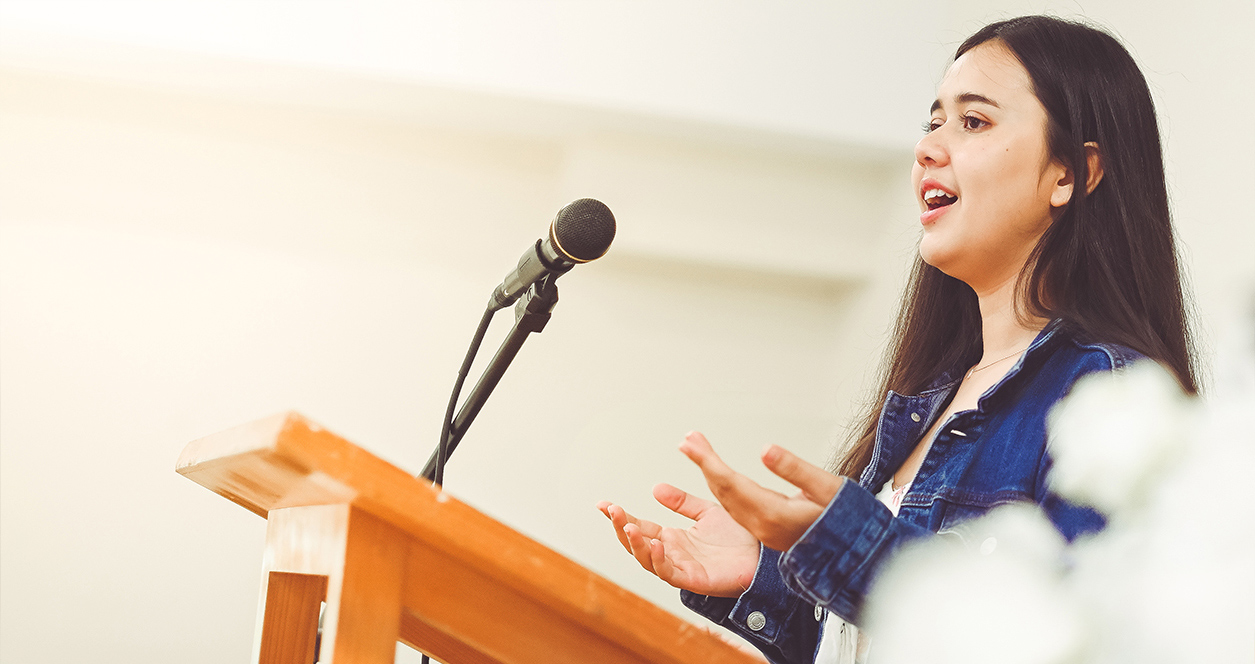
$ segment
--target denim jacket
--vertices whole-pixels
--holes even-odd
[[[682,590],[684,605],[743,637],[777,663],[813,663],[827,610],[857,625],[865,598],[883,565],[901,545],[917,538],[949,534],[963,539],[963,523],[997,506],[1016,501],[1032,501],[1040,505],[1061,534],[1070,541],[1081,534],[1102,529],[1106,520],[1092,509],[1070,504],[1048,490],[1047,476],[1051,463],[1047,450],[1046,415],[1080,377],[1091,372],[1119,369],[1142,356],[1125,347],[1080,341],[1057,320],[1041,332],[1013,368],[978,400],[976,409],[955,413],[940,428],[896,517],[874,495],[906,459],[950,402],[960,382],[945,374],[924,392],[910,397],[889,391],[880,417],[872,459],[857,482],[847,481],[819,517],[788,551],[779,552],[763,547],[751,587],[738,598],[709,597]]]

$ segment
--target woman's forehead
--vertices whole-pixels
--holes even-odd
[[[990,41],[969,50],[953,62],[938,87],[938,101],[942,106],[978,97],[993,101],[997,107],[1031,100],[1036,101],[1029,75],[1017,58],[1005,45],[997,41]]]

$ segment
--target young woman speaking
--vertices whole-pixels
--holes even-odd
[[[1020,500],[1037,503],[1067,539],[1103,528],[1103,515],[1060,499],[1049,488],[1045,422],[1049,410],[1086,373],[1116,370],[1143,356],[1164,364],[1189,393],[1196,388],[1154,108],[1145,79],[1128,53],[1112,36],[1084,25],[1049,17],[1029,16],[990,24],[963,42],[939,87],[911,169],[922,229],[917,260],[886,355],[879,403],[863,414],[856,438],[833,473],[806,463],[775,444],[763,452],[764,465],[801,490],[791,497],[764,488],[726,466],[699,432],[688,434],[679,449],[700,467],[717,502],[708,502],[664,483],[653,490],[658,502],[693,521],[688,529],[666,528],[631,516],[616,504],[600,503],[623,546],[644,568],[681,590],[685,605],[744,637],[775,662],[861,662],[868,640],[856,630],[866,594],[883,565],[903,543],[952,531],[998,505]]]

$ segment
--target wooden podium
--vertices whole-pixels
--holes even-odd
[[[321,604],[326,602],[319,660],[325,664],[393,663],[398,640],[447,664],[569,663],[574,664],[752,662],[760,660],[635,595],[326,430],[293,412],[247,424],[188,444],[178,460],[176,471],[268,520],[253,661],[265,664],[311,664]]]

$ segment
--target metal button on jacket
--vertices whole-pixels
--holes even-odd
[[[814,611],[814,616],[816,621],[821,621],[823,617],[823,611],[822,606],[816,605]]]
[[[753,611],[747,618],[746,623],[749,630],[757,632],[764,628],[766,624],[766,619],[763,613],[759,611]]]
[[[917,422],[917,423],[921,421],[921,416],[917,413],[911,413],[911,417],[912,421]]]

